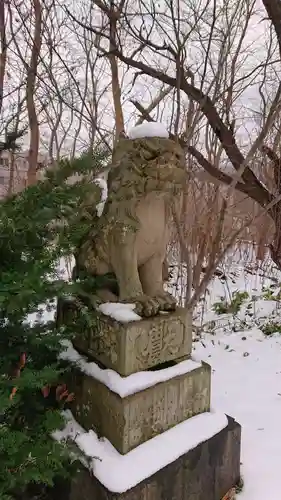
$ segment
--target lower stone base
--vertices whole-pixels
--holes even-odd
[[[70,496],[70,500],[221,500],[232,487],[236,485],[240,478],[240,457],[241,427],[236,421],[228,416],[228,426],[208,440],[200,444],[175,461],[131,489],[124,493],[119,494],[110,492],[94,477],[85,469],[79,473],[72,483]],[[110,477],[110,469],[107,473]]]
[[[83,373],[77,373],[72,389],[75,395],[75,399],[71,408],[76,421],[86,429],[93,429],[100,436],[106,437],[121,454],[125,454],[157,435],[194,416],[209,411],[210,403],[211,367],[205,363],[200,364],[189,361],[191,369],[185,373],[156,384],[146,389],[122,398],[96,379]]]

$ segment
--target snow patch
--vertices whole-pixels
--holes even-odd
[[[133,128],[128,132],[128,136],[130,139],[134,139],[150,137],[154,137],[169,138],[169,134],[167,130],[163,124],[155,122],[148,122],[150,123],[145,123],[138,125]]]
[[[94,183],[98,185],[101,189],[101,201],[96,205],[97,213],[98,217],[101,217],[102,214],[104,209],[104,206],[108,196],[108,188],[106,179],[102,177],[99,177],[94,179]]]
[[[196,357],[204,360],[211,364],[213,370],[212,379],[212,405],[236,419],[242,425],[242,454],[241,458],[244,483],[243,491],[237,496],[237,500],[279,500],[281,484],[280,470],[281,442],[277,437],[280,433],[281,405],[281,338],[277,336],[264,338],[258,329],[253,329],[249,331],[243,331],[226,334],[222,332],[215,335],[205,335],[202,343],[196,342],[194,346]]]
[[[126,323],[133,321],[137,321],[143,319],[139,315],[134,312],[135,304],[118,303],[108,302],[102,304],[98,306],[98,310],[105,315],[109,316],[117,321],[121,322]]]
[[[72,272],[75,265],[75,259],[73,255],[68,255],[70,256],[60,258],[58,263],[57,270],[58,273],[61,279],[65,281],[71,281],[72,277]]]
[[[85,431],[81,425],[75,420],[70,410],[65,410],[61,412],[63,413],[62,414],[65,419],[65,426],[63,429],[54,431],[52,434],[52,436],[55,440],[59,441],[63,441],[68,439],[75,440],[77,436],[82,434],[86,432]]]
[[[226,427],[228,422],[224,413],[212,412],[207,412],[191,418],[181,423],[161,434],[147,441],[125,455],[121,455],[106,438],[99,439],[93,431],[85,432],[75,421],[70,411],[64,413],[68,420],[66,428],[63,432],[58,431],[52,435],[57,439],[70,437],[85,455],[90,458],[90,467],[94,475],[109,491],[117,493],[124,493],[138,484],[145,479],[151,476],[203,442],[209,439]]]
[[[152,371],[144,371],[135,373],[125,377],[123,377],[113,370],[100,368],[95,362],[89,362],[75,350],[71,342],[64,340],[63,344],[67,349],[60,354],[60,358],[76,364],[77,367],[84,373],[94,378],[105,385],[109,389],[123,398],[139,392],[155,385],[159,383],[164,382],[173,378],[190,372],[200,367],[203,364],[190,359],[181,362],[174,366],[160,370]]]

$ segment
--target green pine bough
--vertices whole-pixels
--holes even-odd
[[[94,219],[81,216],[80,205],[90,195],[92,208],[100,199],[100,187],[94,183],[82,181],[69,185],[65,182],[73,173],[94,175],[102,166],[104,161],[104,153],[97,152],[93,154],[86,154],[72,161],[61,161],[54,170],[48,172],[44,180],[1,202],[0,211],[0,401],[0,500],[26,500],[46,498],[47,488],[52,488],[56,480],[73,469],[67,448],[52,439],[52,432],[64,425],[60,410],[71,401],[73,395],[69,394],[64,382],[68,367],[58,360],[62,339],[69,338],[77,332],[55,324],[55,319],[45,322],[42,304],[50,310],[55,308],[56,300],[79,292],[79,282],[62,280],[57,267],[59,259],[72,254],[77,244],[86,233]],[[76,328],[82,328],[78,321]]]

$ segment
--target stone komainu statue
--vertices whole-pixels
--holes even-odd
[[[184,152],[178,143],[168,138],[153,137],[137,139],[120,138],[113,153],[112,164],[108,177],[108,197],[101,217],[95,219],[95,225],[77,250],[75,275],[79,277],[83,273],[94,276],[114,275],[118,286],[114,296],[109,288],[100,290],[99,295],[103,301],[124,301],[136,304],[136,312],[142,316],[153,316],[162,311],[170,311],[175,309],[175,299],[168,293],[164,291],[162,269],[171,232],[173,207],[177,212],[181,205],[182,191],[186,176]]]

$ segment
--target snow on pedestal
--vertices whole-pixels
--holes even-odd
[[[98,310],[103,313],[103,314],[123,323],[129,323],[127,322],[142,320],[142,319],[138,314],[134,312],[135,304],[125,303],[120,303],[109,302],[98,305]]]
[[[93,430],[86,432],[74,419],[70,411],[66,411],[65,416],[68,423],[63,431],[56,431],[52,436],[59,441],[69,438],[73,440],[79,448],[90,460],[90,468],[95,477],[111,492],[122,493],[132,488],[145,479],[151,476],[194,448],[199,444],[211,438],[227,426],[228,422],[225,414],[213,411],[201,414],[181,423],[174,427],[142,444],[125,455],[120,455],[107,439],[99,439]]]
[[[104,384],[113,392],[124,398],[128,396],[144,390],[155,385],[192,371],[202,366],[202,362],[196,362],[191,359],[183,361],[174,366],[160,370],[138,372],[126,377],[123,377],[113,370],[100,368],[95,362],[89,362],[73,348],[72,344],[68,341],[64,341],[63,343],[67,349],[60,354],[61,359],[67,360],[76,365],[80,371]]]

